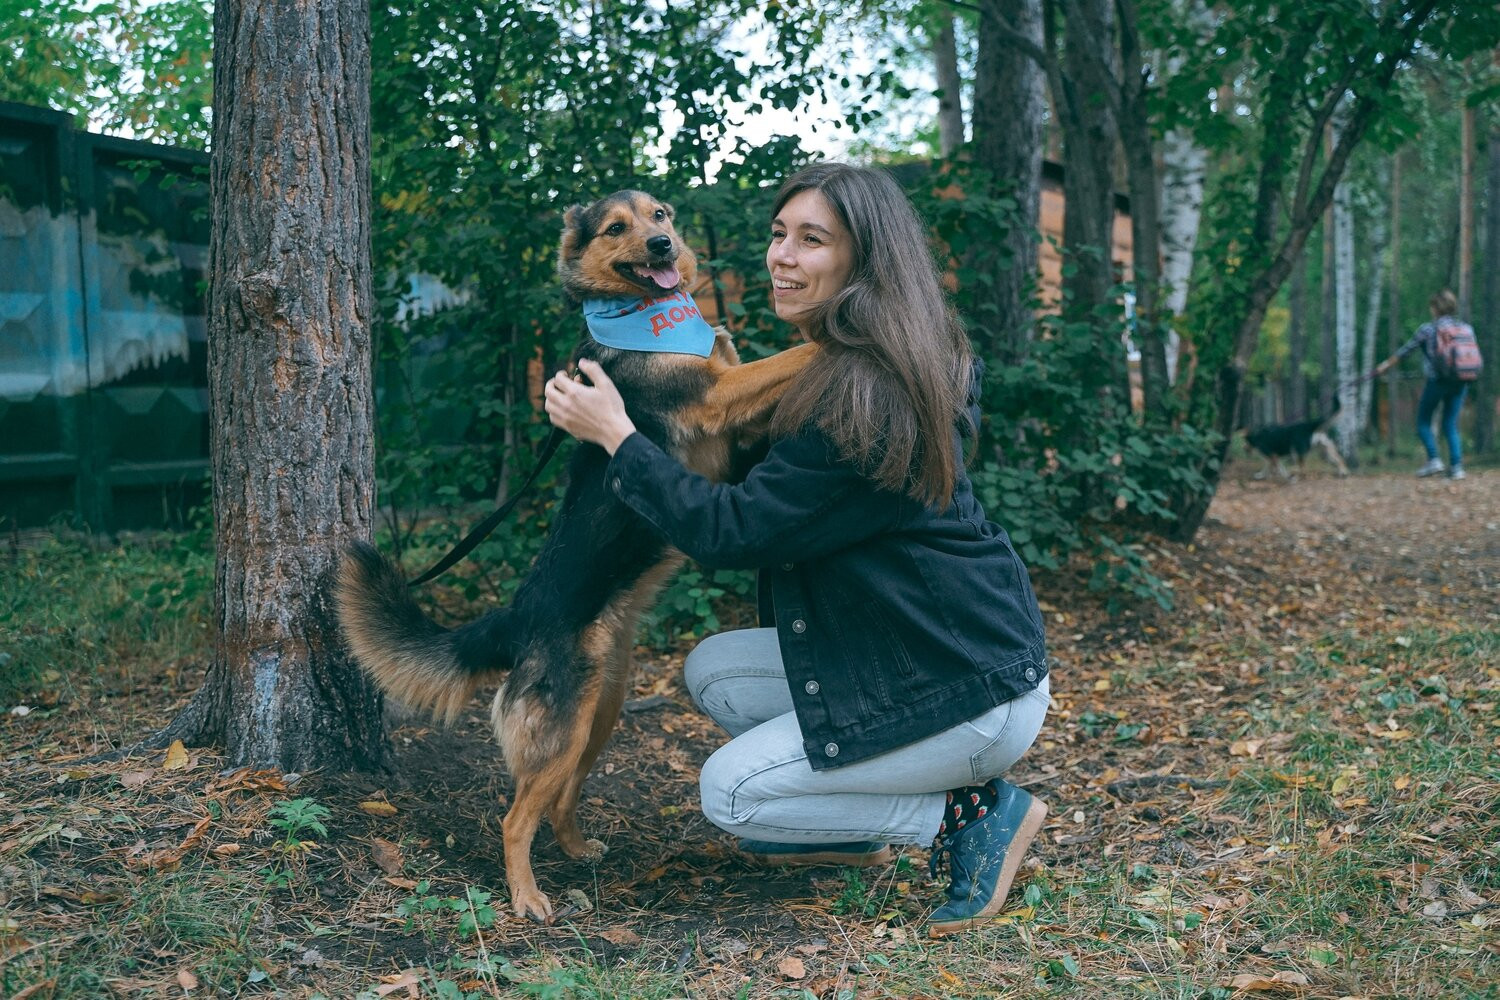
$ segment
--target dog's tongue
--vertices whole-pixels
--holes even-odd
[[[660,287],[664,289],[673,289],[681,282],[681,276],[675,265],[669,265],[665,267],[654,267],[644,266],[639,269],[645,276],[649,277]]]

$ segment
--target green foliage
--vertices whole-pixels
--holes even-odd
[[[211,5],[205,0],[113,0],[101,3],[37,3],[33,0],[0,0],[0,61],[7,67],[0,77],[0,99],[56,108],[109,130],[128,129],[138,136],[199,149],[207,145],[211,99]]]
[[[417,884],[412,895],[397,905],[397,914],[406,918],[407,931],[420,927],[430,938],[434,932],[433,917],[448,913],[459,913],[456,929],[459,936],[466,939],[494,926],[498,914],[491,904],[492,894],[473,886],[468,886],[463,897],[431,896],[431,881],[425,879]]]
[[[278,802],[270,811],[267,822],[281,834],[274,846],[282,856],[283,864],[263,867],[259,872],[268,886],[287,888],[295,882],[297,870],[307,854],[318,846],[306,836],[310,834],[327,838],[328,831],[324,821],[331,817],[330,811],[311,797]]]

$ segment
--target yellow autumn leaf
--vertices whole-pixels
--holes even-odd
[[[397,815],[398,809],[388,802],[377,800],[369,800],[359,803],[359,810],[374,816],[387,817]]]
[[[181,769],[187,766],[188,760],[187,752],[181,740],[174,740],[167,750],[162,769],[167,771]]]

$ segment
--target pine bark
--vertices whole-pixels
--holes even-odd
[[[1013,227],[1005,234],[1002,254],[987,248],[976,254],[974,263],[990,271],[991,280],[976,289],[975,316],[980,352],[1001,363],[1013,363],[1025,355],[1034,321],[1031,303],[1036,275],[1045,110],[1044,69],[1041,61],[1043,34],[1041,0],[981,0],[972,120],[975,164],[986,172],[994,186],[990,196],[1010,196],[1016,203]]]
[[[345,542],[370,534],[374,494],[370,252],[369,17],[365,0],[331,0],[318,4],[281,4],[257,0],[224,0],[215,6],[211,262],[208,323],[216,564],[213,659],[203,686],[182,715],[161,735],[220,746],[232,762],[296,771],[378,767],[386,761],[381,698],[342,649],[328,588]]]

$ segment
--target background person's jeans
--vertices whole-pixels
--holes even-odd
[[[787,843],[874,841],[927,846],[938,835],[947,790],[1000,777],[1030,747],[1040,729],[1050,701],[1048,678],[1036,689],[943,732],[876,757],[831,769],[814,771],[808,762],[784,672],[775,628],[761,628],[719,633],[698,644],[685,663],[686,683],[695,702],[734,738],[706,761],[699,779],[704,816],[726,832],[748,839]]]
[[[1462,465],[1462,454],[1458,426],[1459,413],[1466,393],[1467,383],[1451,380],[1427,379],[1419,401],[1417,416],[1417,433],[1425,449],[1429,460],[1439,458],[1437,445],[1432,427],[1432,418],[1439,404],[1443,407],[1441,420],[1442,432],[1448,444],[1450,467]]]

